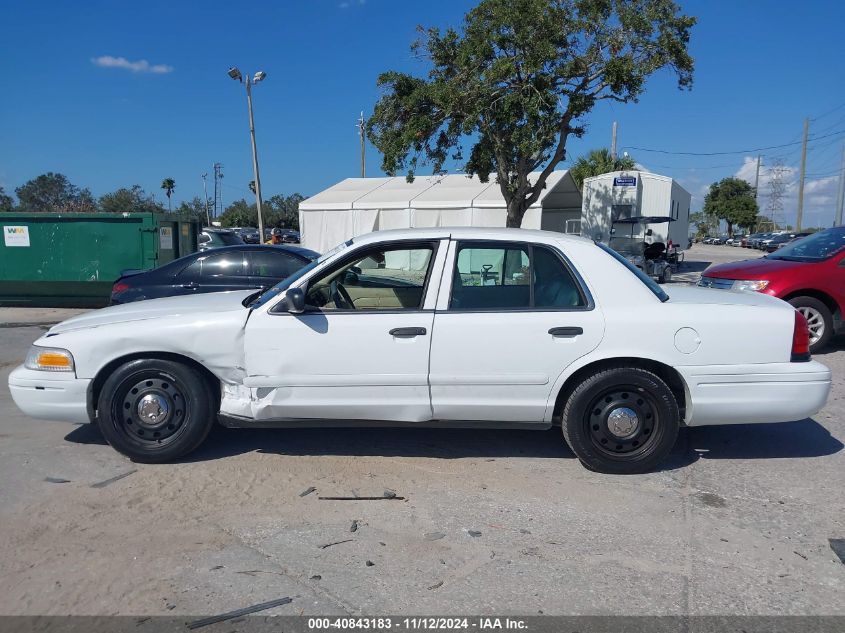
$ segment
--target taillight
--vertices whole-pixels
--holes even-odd
[[[112,294],[116,294],[127,291],[131,288],[127,283],[118,281],[113,285],[112,290]]]
[[[795,315],[792,345],[791,358],[791,362],[805,362],[810,360],[811,356],[809,349],[810,343],[810,337],[808,323],[806,319],[802,313],[796,310]]]

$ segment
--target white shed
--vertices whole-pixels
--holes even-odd
[[[629,237],[633,226],[633,237],[642,239],[644,232],[650,228],[653,235],[646,241],[667,243],[669,239],[682,248],[686,247],[688,237],[691,194],[670,177],[643,171],[618,171],[584,179],[583,187],[583,205],[581,234],[596,240],[609,241],[614,221],[632,217],[659,216],[672,218],[672,222],[644,225],[616,225],[615,237]]]
[[[400,228],[460,226],[504,227],[506,223],[506,205],[494,175],[485,184],[476,176],[454,174],[437,176],[417,176],[411,184],[404,177],[348,178],[300,203],[299,212],[301,242],[306,247],[322,253],[351,237],[374,231]],[[549,177],[540,199],[526,212],[522,227],[578,233],[580,225],[581,195],[568,171],[554,171]]]

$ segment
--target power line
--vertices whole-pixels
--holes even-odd
[[[676,155],[699,156],[713,156],[739,154],[751,154],[773,149],[778,149],[797,145],[801,145],[804,141],[797,141],[778,145],[748,149],[717,152],[681,152],[633,146],[629,146],[625,149],[665,154]],[[824,135],[814,137],[807,142],[812,142],[840,134],[845,133],[845,129]]]

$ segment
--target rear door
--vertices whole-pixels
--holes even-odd
[[[175,278],[173,284],[173,294],[180,295],[248,289],[254,287],[246,271],[243,250],[227,250],[223,251],[209,250],[180,272]]]
[[[435,314],[429,377],[434,418],[440,420],[474,420],[531,423],[543,423],[553,384],[567,366],[596,347],[603,336],[604,322],[586,287],[570,263],[556,247],[522,242],[482,241],[458,241],[451,243]]]

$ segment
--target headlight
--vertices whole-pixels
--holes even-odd
[[[737,290],[760,291],[764,290],[768,286],[769,282],[768,280],[735,280],[731,289]]]
[[[33,345],[30,349],[24,364],[27,369],[43,371],[58,372],[73,372],[75,368],[73,358],[70,352],[64,349],[43,347]]]

